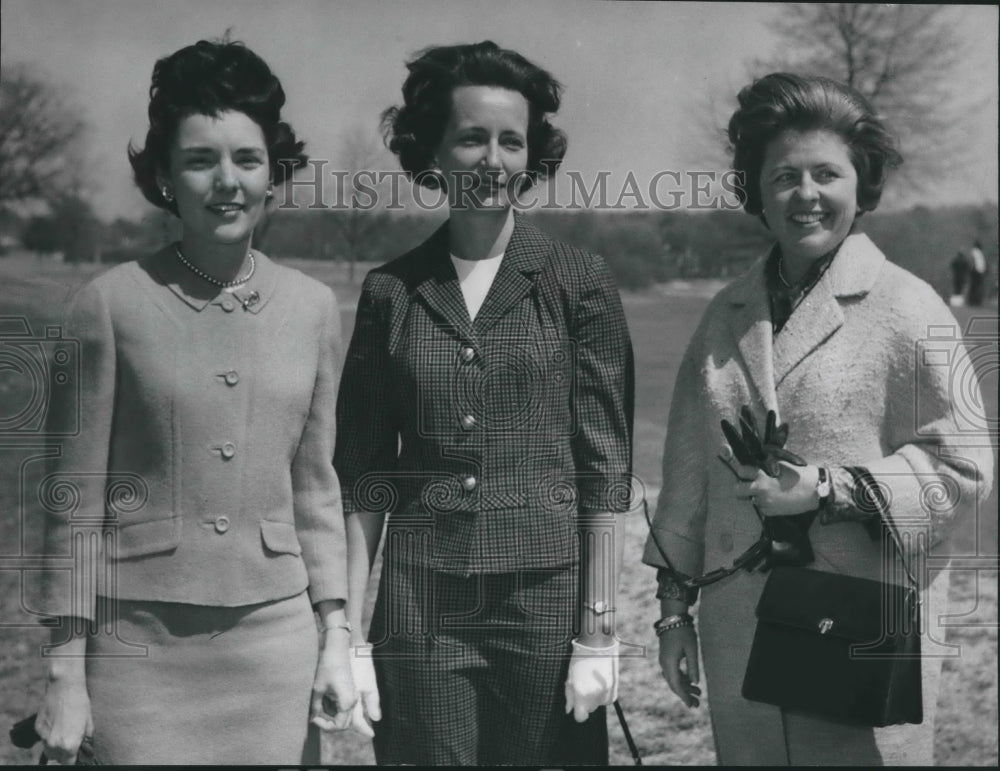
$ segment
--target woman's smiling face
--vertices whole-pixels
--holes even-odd
[[[778,241],[786,260],[812,261],[835,249],[849,233],[857,213],[857,176],[848,147],[838,134],[827,130],[794,131],[790,129],[772,140],[766,148],[760,176],[761,195],[765,220]]]
[[[508,185],[527,170],[529,106],[524,96],[519,92],[495,86],[467,85],[453,89],[451,115],[437,151],[438,167],[445,177],[452,207],[490,210],[509,208]]]
[[[264,213],[270,176],[268,150],[261,128],[253,119],[239,111],[223,111],[217,116],[198,114],[187,115],[179,124],[170,157],[169,175],[164,180],[176,197],[178,211],[187,233],[206,241],[220,243],[236,243],[249,238]]]

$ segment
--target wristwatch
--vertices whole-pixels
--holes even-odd
[[[825,467],[820,466],[818,469],[818,476],[816,490],[819,500],[819,508],[823,509],[829,502],[832,490],[829,473]]]
[[[598,600],[592,603],[583,602],[583,606],[587,609],[590,610],[596,615],[600,616],[610,612],[614,612],[615,609],[611,607],[608,603],[603,600]]]

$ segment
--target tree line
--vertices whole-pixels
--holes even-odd
[[[745,80],[778,69],[825,75],[857,87],[899,133],[904,158],[902,190],[927,189],[944,173],[958,174],[969,165],[965,127],[983,104],[956,80],[963,49],[957,26],[962,10],[942,5],[846,3],[775,4],[771,26],[781,42],[771,55],[746,65]],[[92,196],[82,175],[85,126],[65,93],[28,65],[6,63],[0,76],[0,251],[20,246],[36,252],[59,254],[67,261],[120,261],[132,258],[175,237],[177,225],[162,211],[138,221],[100,222],[88,201]],[[766,229],[755,219],[733,210],[704,213],[656,210],[616,212],[537,212],[529,215],[554,236],[605,255],[621,286],[632,290],[675,279],[731,277],[739,273],[770,243]],[[348,210],[276,211],[256,233],[257,246],[275,255],[348,262],[351,282],[357,280],[355,265],[383,261],[410,248],[428,235],[440,219],[387,211]],[[946,293],[949,260],[977,239],[984,243],[990,265],[990,288],[996,292],[997,210],[994,204],[872,213],[861,223],[888,256]],[[356,127],[342,136],[338,166],[353,173],[377,166],[381,151],[372,137]],[[705,111],[703,137],[716,137],[726,115]],[[724,147],[713,147],[715,167],[725,168]]]
[[[741,212],[723,211],[693,214],[680,211],[590,212],[540,211],[523,214],[552,236],[603,256],[622,289],[640,290],[659,283],[680,280],[732,278],[744,272],[772,243],[771,235],[758,219]],[[341,262],[348,265],[349,281],[359,283],[367,270],[403,253],[423,241],[442,221],[442,217],[381,211],[277,210],[255,234],[255,246],[273,257]],[[997,205],[992,203],[979,206],[918,207],[905,211],[868,213],[858,223],[890,259],[929,282],[944,298],[949,295],[950,262],[958,250],[967,250],[976,238],[985,245],[989,264],[988,293],[996,294],[997,260]],[[23,247],[42,253],[59,251],[64,235],[72,234],[73,251],[62,254],[64,260],[114,262],[133,259],[155,250],[179,235],[172,217],[158,210],[140,221],[118,220],[107,225],[81,216],[80,209],[70,204],[65,211],[44,217],[32,217],[23,225]]]

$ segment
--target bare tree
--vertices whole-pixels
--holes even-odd
[[[372,174],[385,167],[383,163],[385,151],[377,133],[358,123],[345,131],[341,140],[341,149],[334,171],[343,176],[343,183],[339,186],[337,207],[346,206],[345,211],[332,211],[329,220],[336,226],[349,266],[349,282],[354,283],[356,262],[365,255],[365,246],[370,240],[381,219],[376,216],[384,191]]]
[[[740,89],[755,78],[777,70],[820,75],[848,83],[867,97],[898,138],[905,163],[890,179],[886,199],[900,200],[930,189],[945,174],[954,174],[970,165],[973,134],[981,125],[971,119],[988,107],[989,97],[978,84],[959,80],[957,64],[970,48],[960,39],[956,25],[964,9],[940,5],[899,5],[834,3],[777,3],[768,26],[777,36],[777,53],[746,63],[743,76],[690,95],[692,119],[685,142],[704,168],[727,168],[731,158],[725,133],[726,124],[737,105],[735,97]]]
[[[81,135],[83,124],[66,104],[55,88],[23,65],[5,66],[0,74],[0,210],[15,203],[33,199],[52,200],[61,193],[78,187],[80,183],[68,159],[69,152]]]
[[[967,161],[963,149],[968,146],[965,117],[986,102],[975,96],[975,84],[957,82],[957,65],[965,50],[956,30],[957,8],[941,5],[826,3],[792,3],[779,6],[775,26],[782,40],[782,54],[772,59],[755,63],[756,75],[781,69],[830,77],[852,86],[865,96],[898,136],[905,162],[901,175],[912,186],[928,185],[945,169]]]

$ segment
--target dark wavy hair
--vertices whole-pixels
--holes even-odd
[[[176,202],[164,199],[157,183],[156,176],[169,167],[169,155],[178,125],[186,117],[193,114],[215,116],[224,111],[243,112],[261,127],[267,147],[272,181],[278,185],[308,159],[303,152],[304,142],[297,140],[294,130],[279,117],[286,98],[280,82],[261,58],[240,42],[224,39],[219,41],[202,40],[157,61],[153,70],[148,113],[150,125],[143,150],[137,150],[129,145],[128,154],[136,183],[146,198],[156,206],[178,214]]]
[[[407,64],[409,73],[402,88],[404,104],[384,110],[381,123],[385,144],[399,159],[402,167],[412,179],[433,190],[441,186],[437,175],[428,173],[451,114],[453,89],[464,85],[494,86],[516,91],[523,95],[529,105],[529,120],[527,134],[528,172],[523,189],[527,189],[539,178],[545,178],[555,172],[565,155],[567,144],[566,135],[550,123],[546,116],[558,112],[563,86],[547,72],[514,51],[501,48],[490,40],[474,44],[426,48]]]
[[[741,90],[738,97],[739,107],[728,123],[728,137],[733,153],[733,169],[743,176],[736,186],[736,194],[747,213],[762,216],[760,173],[768,144],[785,131],[828,130],[843,138],[858,177],[857,200],[859,214],[877,208],[889,169],[902,164],[902,158],[896,149],[894,139],[869,102],[853,88],[825,77],[780,73],[772,73],[755,81]]]

